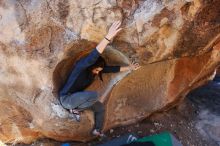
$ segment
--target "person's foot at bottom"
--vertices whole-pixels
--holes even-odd
[[[99,129],[95,129],[92,131],[92,135],[95,136],[101,137],[105,137],[104,133],[102,133]]]

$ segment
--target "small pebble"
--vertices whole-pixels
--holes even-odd
[[[150,132],[153,133],[156,131],[152,129],[151,128]]]
[[[154,125],[155,126],[160,126],[160,124],[155,122]]]
[[[139,125],[138,123],[137,125],[134,126],[138,128],[139,126]]]
[[[111,134],[115,131],[113,129],[110,129],[110,134]]]

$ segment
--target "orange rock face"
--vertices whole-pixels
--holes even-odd
[[[208,1],[202,0],[175,0],[171,1],[161,0],[133,0],[129,1],[123,0],[72,0],[37,0],[27,1],[1,0],[0,5],[0,141],[7,143],[30,143],[37,139],[46,137],[62,141],[70,140],[77,141],[87,141],[91,139],[90,133],[94,124],[94,117],[92,111],[85,111],[82,115],[82,121],[79,123],[69,118],[69,113],[60,105],[57,95],[58,90],[63,84],[68,74],[74,66],[74,62],[78,57],[86,55],[105,35],[110,25],[116,20],[122,20],[123,30],[106,49],[102,55],[110,65],[127,65],[132,60],[138,61],[142,67],[136,71],[104,75],[104,83],[97,80],[86,90],[96,90],[100,96],[106,97],[105,105],[106,110],[104,130],[118,126],[133,123],[147,117],[154,112],[175,106],[182,100],[189,91],[200,86],[213,79],[220,61],[220,29],[219,0]]]

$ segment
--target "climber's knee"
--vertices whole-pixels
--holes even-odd
[[[105,110],[103,103],[102,103],[98,101],[95,103],[94,104],[91,108],[94,112],[104,112]]]

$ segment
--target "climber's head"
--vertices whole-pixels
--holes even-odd
[[[104,69],[100,67],[96,67],[98,68],[94,68],[92,71],[93,74],[97,75]]]
[[[89,70],[95,75],[99,75],[100,79],[103,80],[102,77],[102,71],[106,64],[106,63],[103,57],[100,56],[94,64],[89,67]]]

